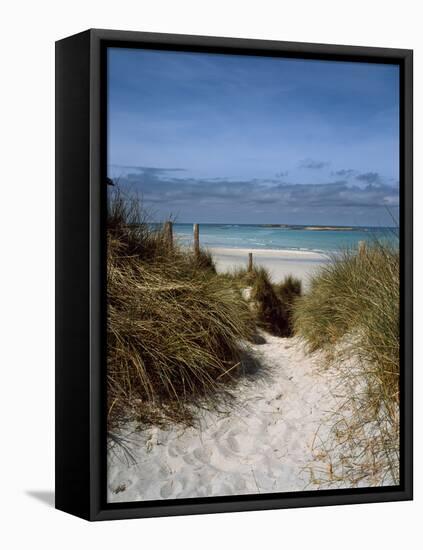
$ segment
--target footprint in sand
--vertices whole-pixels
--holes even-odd
[[[178,445],[171,445],[173,446],[169,446],[168,451],[169,456],[173,458],[175,458],[181,456],[183,453],[182,448]]]
[[[168,447],[168,453],[170,457],[175,458],[180,457],[184,457],[189,451],[188,445],[184,445],[184,443],[180,440],[178,439],[171,442]]]
[[[198,460],[203,463],[208,463],[210,460],[211,452],[210,450],[203,447],[204,448],[199,448],[194,450],[193,453],[194,457]]]
[[[194,465],[196,462],[196,457],[191,454],[186,454],[182,456],[182,458],[185,463],[189,465]]]
[[[231,435],[227,438],[227,442],[229,447],[232,452],[237,453],[238,453],[240,449],[239,446],[236,436]]]
[[[162,498],[169,498],[172,494],[174,490],[173,483],[173,481],[171,481],[167,483],[160,489],[160,494]]]

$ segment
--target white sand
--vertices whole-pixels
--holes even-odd
[[[321,266],[327,263],[330,259],[325,255],[320,253],[308,251],[280,250],[254,249],[224,248],[209,248],[215,261],[218,272],[226,272],[241,267],[246,267],[248,263],[248,253],[253,252],[253,263],[264,267],[268,269],[275,283],[280,282],[285,276],[290,274],[294,275],[302,280],[305,286],[307,286],[311,275]]]
[[[199,411],[197,428],[184,428],[176,426],[167,429],[151,428],[139,430],[135,423],[128,424],[120,435],[127,451],[123,454],[120,447],[109,450],[108,469],[108,502],[118,502],[298,491],[314,489],[386,485],[394,484],[384,471],[367,474],[369,457],[361,450],[359,442],[353,449],[340,447],[332,427],[340,420],[340,410],[347,421],[356,414],[344,406],[357,389],[347,386],[339,365],[322,369],[324,361],[320,353],[306,354],[299,338],[280,338],[263,333],[266,342],[251,346],[251,354],[263,365],[244,378],[235,389],[232,407],[220,412]],[[271,250],[253,250],[255,263],[268,267],[275,283],[289,273],[301,278],[306,288],[310,274],[329,260],[324,255],[311,252]],[[248,250],[216,248],[211,250],[220,272],[247,264]],[[376,424],[365,438],[379,438],[379,428]],[[349,370],[358,366],[353,362],[343,365]],[[360,462],[365,466],[361,476]]]
[[[108,474],[108,502],[116,502],[193,497],[295,491],[318,487],[310,487],[310,465],[327,468],[327,464],[312,449],[317,437],[326,439],[330,426],[325,418],[337,408],[336,399],[331,392],[337,383],[330,372],[315,368],[321,361],[320,354],[304,355],[301,340],[275,337],[265,334],[266,343],[252,346],[253,354],[261,358],[265,368],[239,385],[235,392],[234,408],[224,413],[202,412],[199,428],[180,429],[174,427],[168,430],[153,428],[136,432],[134,424],[128,426],[124,435],[127,448],[135,461],[125,461],[121,454],[110,452]]]

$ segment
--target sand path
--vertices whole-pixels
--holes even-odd
[[[301,343],[297,338],[287,339],[275,337],[265,334],[266,343],[253,346],[253,354],[261,358],[264,368],[241,383],[235,391],[235,407],[226,413],[206,412],[201,413],[199,428],[149,429],[137,432],[134,425],[128,426],[125,441],[134,461],[125,462],[120,454],[110,453],[108,476],[108,502],[115,502],[257,493],[296,491],[304,490],[310,483],[309,465],[318,461],[311,450],[318,428],[320,437],[325,416],[337,407],[330,390],[333,382],[329,374],[317,368],[318,355],[305,355]]]

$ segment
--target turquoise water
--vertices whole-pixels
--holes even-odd
[[[329,230],[321,231],[307,230],[303,226],[287,227],[265,227],[258,225],[228,224],[200,224],[200,244],[206,247],[240,248],[261,249],[306,250],[321,252],[329,252],[358,246],[358,241],[387,240],[397,242],[397,230],[393,228],[381,228],[363,227],[350,230]],[[174,223],[174,235],[184,244],[192,244],[193,224],[182,224]]]

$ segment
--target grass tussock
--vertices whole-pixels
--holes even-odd
[[[295,330],[306,339],[311,350],[322,349],[331,350],[347,334],[355,335],[354,352],[364,360],[373,365],[375,375],[379,381],[384,399],[391,401],[398,401],[399,352],[399,251],[388,245],[375,243],[362,254],[347,251],[322,269],[320,273],[312,281],[310,291],[301,299],[297,301],[294,313]]]
[[[216,273],[216,269],[212,255],[209,251],[200,248],[198,255],[194,255],[193,262],[197,269],[211,273]]]
[[[300,298],[302,294],[302,285],[301,280],[290,275],[287,275],[281,283],[275,285],[275,290],[279,300],[283,303],[287,313],[288,321],[286,335],[288,336],[292,336],[294,332],[294,311],[298,298]]]
[[[263,268],[257,268],[255,271],[255,276],[252,289],[252,297],[256,305],[256,312],[259,325],[274,335],[283,336],[288,336],[290,331],[287,306],[279,297],[276,286],[272,284],[267,270]]]
[[[134,416],[144,421],[158,422],[166,418],[187,423],[191,422],[190,405],[193,401],[212,399],[226,386],[236,372],[242,356],[241,342],[251,338],[254,330],[251,313],[234,285],[216,275],[211,255],[201,251],[199,256],[170,244],[164,231],[151,229],[136,201],[126,201],[117,191],[109,203],[107,275],[108,311],[107,337],[108,341],[108,388],[109,424],[113,425],[122,417]]]
[[[336,432],[344,456],[350,456],[351,472],[360,472],[357,463],[364,465],[363,456],[370,463],[376,480],[388,477],[394,483],[398,481],[399,449],[398,441],[399,435],[399,305],[399,251],[394,246],[375,242],[359,254],[353,251],[346,251],[322,269],[312,280],[310,291],[296,302],[294,310],[294,330],[305,339],[311,351],[319,349],[325,351],[349,390],[337,413]],[[360,483],[359,476],[350,483]],[[368,465],[363,470],[369,471]],[[357,461],[358,452],[361,458]]]
[[[292,276],[287,276],[280,284],[274,284],[271,280],[269,273],[264,267],[254,267],[252,271],[244,269],[239,269],[233,272],[230,277],[238,284],[240,288],[251,287],[251,298],[254,305],[253,309],[255,316],[257,325],[275,336],[287,337],[293,336],[293,310],[296,299],[301,296],[302,288],[301,281]]]

